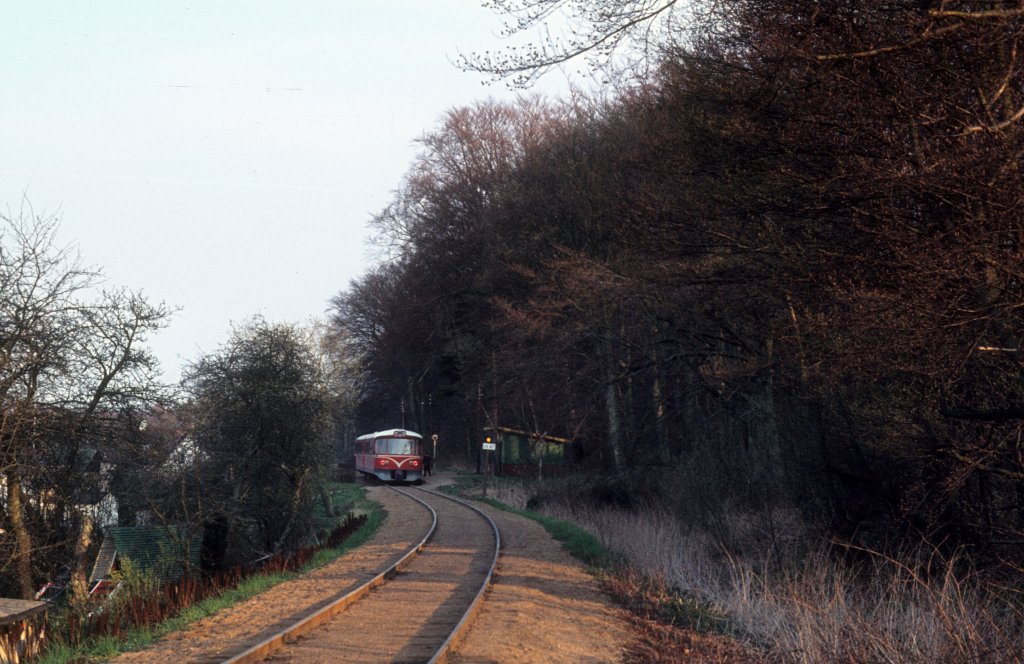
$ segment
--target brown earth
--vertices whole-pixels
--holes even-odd
[[[477,504],[494,519],[501,531],[503,548],[492,588],[465,638],[457,647],[452,662],[481,664],[494,662],[539,663],[591,663],[620,661],[631,636],[627,618],[599,589],[594,578],[535,522],[519,516]]]
[[[501,529],[503,551],[492,587],[470,629],[455,651],[454,662],[514,662],[518,664],[557,662],[620,662],[632,637],[627,616],[599,591],[597,582],[534,521],[483,506]],[[389,517],[369,543],[329,564],[194,624],[184,631],[168,635],[147,649],[117,657],[116,662],[217,662],[254,644],[311,611],[310,605],[322,606],[387,566],[424,534],[429,525],[423,507],[382,487],[371,487],[369,496],[385,505]],[[428,487],[446,483],[445,475],[429,478]]]

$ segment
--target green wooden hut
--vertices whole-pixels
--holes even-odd
[[[505,427],[485,428],[485,434],[491,437],[496,444],[496,455],[495,474],[502,475],[528,477],[543,477],[562,474],[565,470],[569,447],[573,443],[570,439]]]

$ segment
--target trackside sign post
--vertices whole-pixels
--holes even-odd
[[[488,481],[491,473],[492,453],[496,449],[497,445],[491,435],[486,435],[483,442],[482,447],[484,454],[484,473],[483,496],[485,499],[487,496]]]

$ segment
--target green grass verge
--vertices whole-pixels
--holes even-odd
[[[366,499],[365,487],[353,484],[331,483],[327,487],[338,516],[331,520],[323,506],[317,521],[328,527],[340,522],[350,509],[368,514],[366,524],[352,535],[339,547],[318,552],[306,566],[296,572],[253,576],[245,580],[238,586],[187,608],[174,617],[155,625],[134,630],[123,638],[103,637],[75,646],[64,644],[49,644],[44,655],[35,660],[33,664],[82,664],[101,661],[125,652],[142,649],[169,633],[185,629],[188,625],[255,596],[275,586],[326,564],[369,540],[385,520],[386,512],[380,504]]]
[[[314,521],[320,530],[329,531],[349,512],[354,510],[359,511],[361,502],[365,500],[366,490],[364,486],[352,483],[330,482],[324,486],[325,493],[330,499],[335,516],[328,515],[322,497],[318,496],[312,511]]]
[[[602,569],[610,568],[618,560],[597,538],[579,526],[570,522],[559,520],[534,511],[515,508],[492,498],[482,498],[471,494],[481,485],[481,475],[460,474],[456,478],[455,484],[441,486],[439,490],[459,497],[483,502],[497,509],[522,516],[538,523],[573,556],[589,566]],[[513,483],[517,480],[507,480]]]

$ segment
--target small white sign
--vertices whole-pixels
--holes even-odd
[[[496,450],[496,443],[485,443],[487,442],[483,443],[483,449],[492,451]]]

